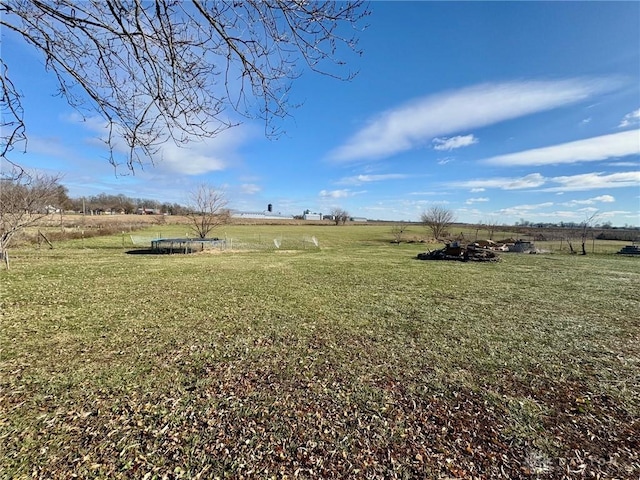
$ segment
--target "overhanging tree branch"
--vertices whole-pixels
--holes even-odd
[[[301,73],[305,65],[313,71],[347,80],[352,77],[342,57],[347,52],[358,53],[357,41],[340,33],[358,25],[368,12],[362,0],[346,2],[312,2],[273,0],[193,0],[189,2],[162,0],[147,2],[135,0],[0,0],[0,26],[13,32],[44,55],[46,68],[57,78],[60,96],[86,116],[98,116],[105,124],[105,140],[113,165],[124,164],[130,169],[152,163],[160,145],[169,140],[181,145],[193,139],[213,137],[223,130],[238,124],[238,118],[263,119],[268,136],[279,133],[274,120],[286,116],[291,107],[288,96],[291,84]],[[2,61],[2,91],[3,131],[0,153],[6,157],[16,145],[26,140],[20,95],[8,76],[9,67]]]

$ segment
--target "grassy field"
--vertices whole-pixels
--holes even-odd
[[[181,255],[126,255],[131,246],[129,233],[55,243],[53,249],[25,246],[11,252],[11,271],[1,271],[0,404],[0,478],[485,478],[638,478],[640,474],[640,328],[640,259],[602,253],[584,256],[503,254],[500,263],[422,262],[414,257],[430,246],[417,243],[393,245],[389,226],[255,226],[231,226],[215,234],[237,239],[285,239],[291,249],[242,250]],[[139,235],[184,235],[179,225],[154,225]],[[618,243],[595,251],[618,251]],[[316,237],[319,249],[308,242]]]

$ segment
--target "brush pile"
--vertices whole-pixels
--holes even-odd
[[[459,261],[496,262],[501,260],[495,251],[475,245],[462,245],[457,242],[453,242],[438,250],[420,253],[416,256],[420,260],[452,260]]]

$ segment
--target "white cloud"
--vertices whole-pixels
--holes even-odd
[[[559,191],[576,191],[609,188],[640,187],[640,171],[633,171],[631,172],[622,172],[610,174],[605,174],[598,172],[568,176],[562,176],[550,178],[549,181],[555,183],[560,184],[560,186],[543,189],[550,192]]]
[[[587,215],[587,216],[591,215],[596,212],[598,212],[598,208],[592,207],[586,207],[578,209],[577,210],[577,211]]]
[[[224,170],[227,164],[224,151],[215,152],[211,151],[212,149],[207,147],[208,142],[203,142],[199,145],[191,144],[186,148],[180,147],[172,143],[163,144],[159,155],[160,159],[155,162],[157,167],[161,169],[177,173],[189,175],[200,175],[208,172]]]
[[[487,189],[480,187],[473,187],[475,188],[471,188],[470,192],[473,193],[478,193],[483,192]]]
[[[618,126],[619,128],[623,128],[640,123],[640,108],[625,115]]]
[[[89,130],[102,135],[108,133],[108,122],[102,117],[95,115],[83,115],[77,111],[61,115],[62,120],[72,123],[79,124]]]
[[[629,215],[628,218],[637,220],[637,212],[632,212],[623,210],[615,210],[611,211],[607,211],[599,212],[598,217],[607,218],[616,217],[614,216],[623,215]],[[635,213],[635,217],[634,218],[634,213]]]
[[[554,205],[553,202],[543,202],[545,203],[533,204],[526,204],[514,206],[499,210],[497,214],[504,216],[513,216],[517,217],[522,216],[529,215],[533,212],[541,209],[548,208]]]
[[[238,158],[237,149],[253,135],[253,127],[247,124],[242,124],[231,128],[220,131],[216,136],[209,138],[191,138],[186,142],[178,145],[170,140],[158,145],[158,150],[154,155],[153,162],[158,169],[171,173],[190,175],[200,175],[210,172],[224,170],[232,163],[236,163]],[[64,118],[68,121],[81,124],[101,138],[91,138],[88,142],[105,147],[104,138],[108,131],[106,121],[100,117],[83,117],[77,113],[73,113]],[[113,140],[114,151],[128,156],[129,148],[121,137],[116,136]]]
[[[615,202],[615,198],[613,196],[609,195],[600,195],[602,196],[595,197],[589,200],[592,200],[598,202],[607,203],[611,203]]]
[[[609,80],[592,80],[575,78],[555,81],[531,81],[484,84],[417,99],[410,103],[379,114],[363,128],[330,154],[330,158],[336,161],[352,161],[383,158],[405,151],[427,145],[433,138],[488,125],[584,100],[612,88],[616,82]]]
[[[485,197],[478,197],[476,198],[471,198],[467,199],[465,203],[469,205],[473,204],[474,203],[488,202],[489,200],[489,198]]]
[[[638,166],[638,162],[611,162],[606,164],[607,166],[618,167],[636,167]]]
[[[156,166],[161,169],[165,169],[172,172],[190,175],[200,175],[210,172],[223,170],[238,162],[238,150],[241,145],[246,142],[251,135],[251,127],[243,124],[221,132],[216,137],[192,141],[182,146],[178,146],[172,142],[168,142],[160,146],[160,150],[157,157]]]
[[[561,204],[566,206],[585,205],[592,205],[596,203],[610,203],[615,202],[615,198],[610,195],[603,195],[583,200],[574,200]]]
[[[440,165],[445,165],[453,161],[453,158],[449,157],[445,157],[445,158],[438,159],[437,163]]]
[[[469,188],[473,191],[482,191],[487,188],[496,188],[506,190],[533,188],[539,187],[545,183],[545,179],[540,173],[533,173],[522,177],[498,177],[489,179],[473,180],[461,182],[456,182],[450,185],[458,187]]]
[[[538,173],[534,173],[521,177],[498,177],[450,183],[451,187],[469,188],[473,191],[490,188],[506,190],[533,189],[544,186],[546,187],[539,191],[564,193],[562,192],[611,188],[640,187],[640,171],[632,171],[607,174],[597,172],[568,176],[544,177]],[[591,200],[605,203],[615,201],[611,195],[601,195]],[[558,186],[545,186],[553,183]]]
[[[330,190],[332,191],[325,190],[321,190],[319,193],[320,197],[325,198],[345,198],[354,196],[361,192],[354,192],[348,189],[343,189],[341,190]]]
[[[449,151],[455,149],[464,147],[469,146],[478,142],[478,139],[472,134],[462,136],[457,136],[448,138],[446,137],[438,137],[433,139],[432,142],[434,145],[433,149],[440,151]]]
[[[486,164],[505,166],[535,166],[555,164],[565,164],[583,162],[598,161],[640,154],[640,130],[631,130],[557,145],[492,157],[481,161]]]
[[[346,185],[359,185],[364,183],[384,181],[388,180],[392,180],[403,179],[409,176],[405,174],[379,174],[375,175],[359,175],[348,177],[343,178],[336,183]]]

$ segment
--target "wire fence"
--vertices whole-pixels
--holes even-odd
[[[302,236],[298,237],[282,236],[251,235],[240,237],[224,237],[225,243],[224,249],[235,250],[305,250],[319,249],[320,245],[316,237],[312,236]]]
[[[316,236],[300,236],[264,235],[256,234],[243,236],[224,237],[202,241],[196,238],[164,239],[160,236],[138,235],[130,235],[131,242],[134,246],[152,248],[157,247],[168,248],[173,250],[185,245],[189,246],[190,251],[220,250],[271,251],[281,250],[285,251],[296,250],[316,250],[321,248]]]

